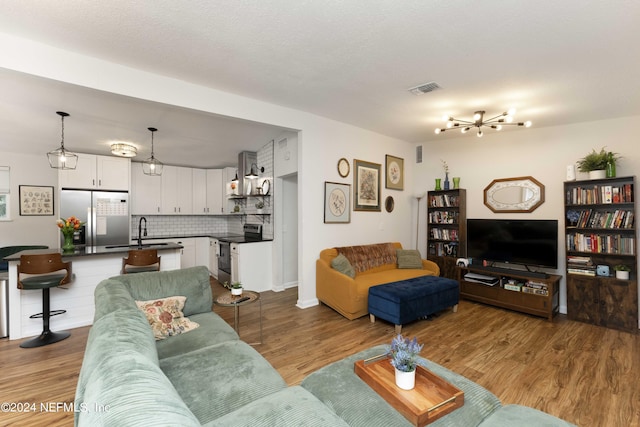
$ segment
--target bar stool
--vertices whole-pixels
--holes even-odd
[[[157,254],[157,250],[153,249],[140,249],[138,250],[129,250],[127,258],[123,258],[122,265],[121,274],[137,273],[141,272],[158,271],[160,270],[160,262],[161,258]],[[131,268],[127,268],[127,266],[131,266]]]
[[[18,288],[24,290],[42,290],[43,308],[43,312],[30,316],[30,318],[43,318],[43,330],[40,336],[24,342],[19,346],[23,348],[31,348],[38,347],[54,343],[65,339],[70,336],[70,332],[66,331],[58,332],[51,331],[49,325],[51,316],[58,315],[66,312],[66,310],[50,311],[50,288],[59,286],[70,282],[72,277],[71,262],[63,262],[60,253],[47,253],[49,254],[26,255],[21,255],[18,267]],[[22,277],[23,274],[28,276]]]

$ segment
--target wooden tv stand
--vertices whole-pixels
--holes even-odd
[[[559,283],[562,276],[556,275],[548,275],[544,277],[530,277],[525,271],[502,269],[489,269],[470,266],[466,267],[459,267],[460,294],[462,298],[538,316],[545,317],[552,322],[554,314],[558,312],[559,306]],[[497,278],[499,282],[492,286],[465,280],[466,273],[473,273]],[[506,289],[505,285],[518,287],[520,291]]]

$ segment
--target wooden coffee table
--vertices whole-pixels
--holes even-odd
[[[239,326],[239,318],[240,314],[239,310],[240,306],[251,304],[257,301],[259,302],[259,314],[260,336],[260,341],[255,343],[248,343],[251,345],[255,345],[262,344],[263,339],[262,326],[262,303],[259,292],[244,290],[243,291],[242,295],[232,295],[230,291],[224,293],[216,298],[213,303],[223,307],[234,307],[234,329],[240,337]]]

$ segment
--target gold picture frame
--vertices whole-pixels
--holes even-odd
[[[398,190],[404,190],[404,159],[390,155],[385,155],[385,188],[389,189]]]
[[[380,191],[380,175],[381,165],[356,159],[354,159],[354,211],[370,211],[381,212]]]

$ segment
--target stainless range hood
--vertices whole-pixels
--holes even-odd
[[[257,152],[244,151],[239,153],[238,160],[238,195],[246,195],[253,189],[248,189],[246,184],[251,181],[245,177],[245,175],[251,172],[251,168],[252,164],[257,164]]]

